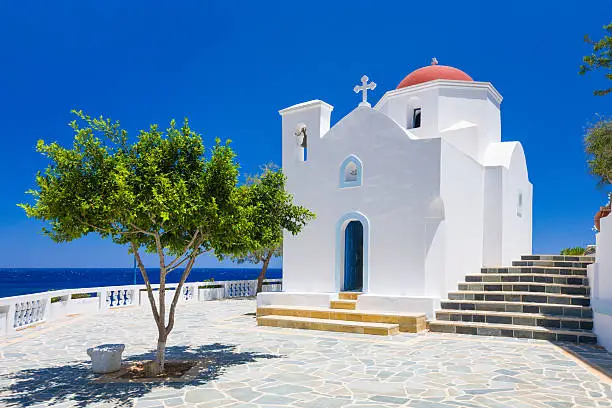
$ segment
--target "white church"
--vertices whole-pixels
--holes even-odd
[[[365,76],[355,92],[362,92],[362,102],[349,114],[330,127],[333,106],[320,100],[301,103],[282,110],[282,167],[295,202],[308,208],[317,216],[298,236],[285,235],[283,249],[283,293],[260,293],[257,306],[284,305],[327,307],[342,292],[356,292],[357,309],[424,313],[430,319],[442,300],[470,273],[477,273],[481,267],[507,265],[522,255],[531,253],[532,219],[532,185],[529,180],[524,151],[519,142],[501,140],[500,104],[503,98],[490,82],[477,82],[458,68],[440,65],[433,59],[432,64],[408,74],[395,89],[387,91],[373,108],[367,101],[367,92],[377,86]]]

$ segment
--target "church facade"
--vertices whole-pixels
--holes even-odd
[[[529,180],[524,152],[519,142],[501,141],[500,103],[503,99],[491,83],[475,81],[459,69],[435,64],[413,71],[393,90],[387,91],[373,108],[366,102],[366,91],[376,86],[362,77],[363,86],[354,89],[363,92],[363,103],[330,128],[332,106],[318,99],[282,109],[282,167],[295,202],[312,210],[317,216],[298,236],[286,235],[283,246],[283,293],[262,293],[258,299],[259,304],[325,306],[342,291],[360,291],[358,308],[366,310],[388,310],[426,313],[430,318],[443,298],[468,274],[477,273],[481,267],[504,265],[531,251],[532,217],[532,186]]]

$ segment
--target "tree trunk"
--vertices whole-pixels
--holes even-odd
[[[163,374],[165,367],[165,359],[166,343],[167,335],[164,333],[159,333],[157,346],[156,359],[156,375]]]
[[[257,280],[257,285],[256,294],[262,292],[263,281],[264,281],[267,269],[273,253],[271,250],[263,259],[263,265],[260,273]]]

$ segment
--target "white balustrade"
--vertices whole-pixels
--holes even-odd
[[[18,296],[0,298],[0,336],[6,335],[18,330],[43,322],[47,322],[71,314],[85,314],[101,312],[105,310],[127,307],[144,306],[148,307],[149,303],[145,285],[127,285],[123,286],[69,289]],[[191,282],[184,284],[181,291],[180,302],[204,301],[227,298],[235,298],[255,296],[257,280],[244,280],[243,281]],[[263,292],[282,291],[282,279],[273,279],[264,281]],[[166,299],[167,303],[171,302],[178,284],[167,284],[166,289]],[[155,291],[159,290],[159,285],[151,285]],[[157,292],[153,295],[158,298]]]

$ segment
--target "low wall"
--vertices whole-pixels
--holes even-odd
[[[71,314],[90,314],[103,312],[112,309],[128,307],[150,306],[145,285],[126,285],[122,286],[70,289],[44,292],[18,296],[0,298],[0,336],[8,334],[27,327],[56,319]],[[235,298],[255,296],[257,280],[244,280],[243,281],[191,282],[184,284],[179,299],[179,303],[204,301],[229,298]],[[264,281],[263,292],[282,291],[282,279],[270,279]],[[166,284],[165,298],[168,305],[175,295],[178,284]],[[152,285],[156,292],[160,285]],[[154,296],[157,302],[158,295],[154,292]]]
[[[588,275],[591,288],[591,304],[593,309],[594,331],[598,338],[598,343],[608,350],[612,352],[612,215],[601,219],[600,231],[596,236],[596,262],[588,266]]]

